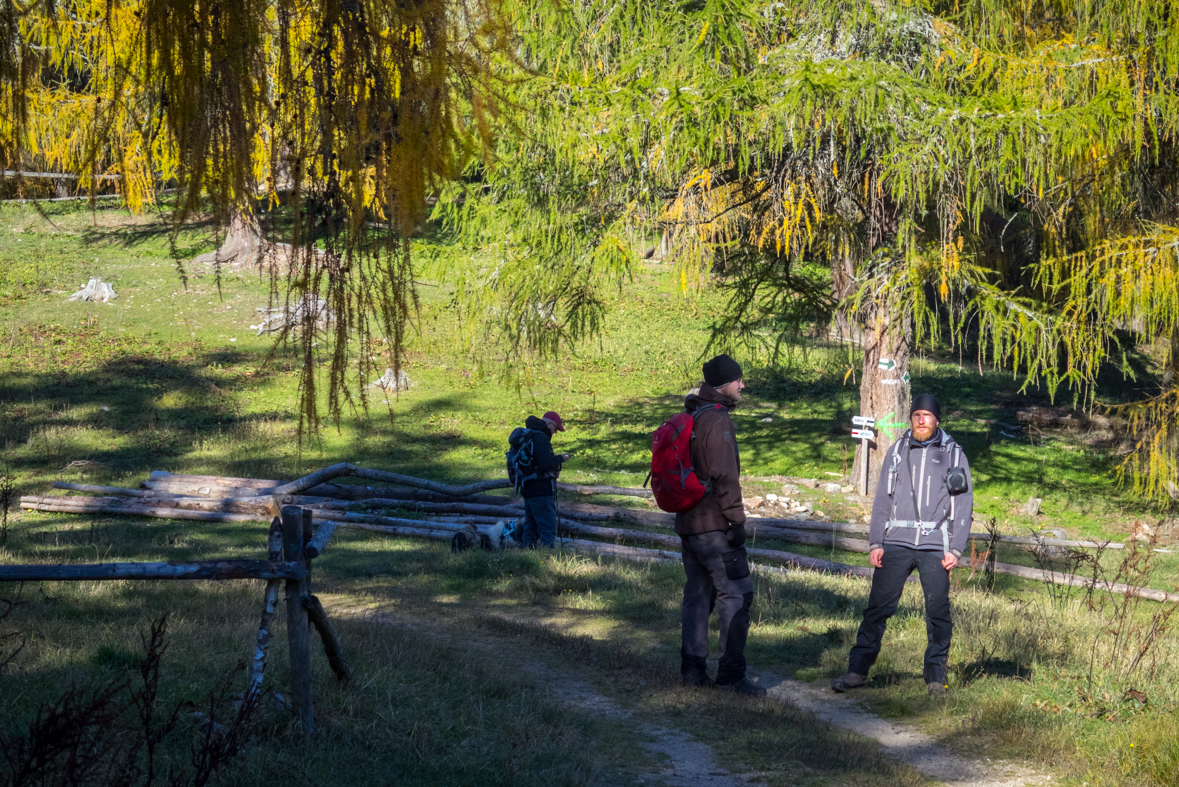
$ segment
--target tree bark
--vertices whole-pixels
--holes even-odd
[[[911,320],[903,304],[897,303],[894,296],[886,294],[881,302],[867,306],[864,313],[864,353],[863,372],[860,389],[860,415],[876,419],[875,440],[871,442],[857,441],[852,480],[860,494],[873,495],[880,475],[884,455],[891,443],[904,432],[904,427],[890,428],[881,425],[886,422],[907,423],[911,396],[908,378],[912,333]]]
[[[264,602],[254,649],[247,691],[247,697],[260,691],[266,667],[268,648],[273,632],[273,626],[277,605],[280,580],[268,580],[264,594]],[[275,517],[272,521],[268,537],[268,559],[272,561],[282,560],[282,526],[280,517]]]
[[[198,264],[221,266],[230,265],[239,265],[252,266],[260,264],[264,253],[264,248],[261,232],[256,220],[249,212],[241,208],[236,208],[231,211],[230,220],[223,242],[217,250],[195,257],[192,262]]]

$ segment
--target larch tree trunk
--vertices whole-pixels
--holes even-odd
[[[863,325],[851,315],[848,308],[842,305],[843,300],[851,294],[855,285],[854,276],[854,266],[852,260],[845,255],[832,266],[832,292],[836,302],[842,304],[835,310],[832,327],[835,339],[841,343],[848,342],[859,345],[863,339]]]
[[[258,222],[250,212],[244,208],[236,207],[231,211],[230,220],[223,243],[217,250],[197,256],[193,260],[193,264],[202,264],[215,266],[256,267],[267,263],[280,265],[279,271],[284,271],[291,255],[290,245],[267,242],[263,237]]]
[[[913,327],[906,311],[890,297],[886,302],[874,304],[862,313],[864,357],[860,394],[860,415],[875,419],[875,442],[858,441],[853,469],[853,483],[861,494],[874,495],[881,470],[884,455],[890,445],[906,429],[911,397],[908,376]],[[867,465],[866,483],[864,473],[865,461]]]

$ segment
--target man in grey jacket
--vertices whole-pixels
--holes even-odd
[[[973,505],[973,486],[966,457],[955,441],[939,427],[941,408],[934,395],[922,394],[913,399],[910,418],[911,426],[887,451],[874,502],[869,536],[871,565],[875,568],[868,604],[850,655],[848,674],[834,680],[831,686],[837,693],[866,685],[868,673],[879,653],[888,618],[895,614],[907,578],[914,569],[918,570],[925,600],[928,645],[924,657],[924,678],[930,695],[943,695],[947,687],[947,667],[952,631],[949,597],[949,573],[961,558],[969,536]]]

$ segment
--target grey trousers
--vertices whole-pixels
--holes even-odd
[[[734,549],[728,545],[726,532],[715,531],[693,536],[681,536],[683,563],[686,575],[682,608],[681,672],[685,677],[696,678],[705,674],[709,650],[708,623],[712,610],[716,608],[719,618],[719,644],[720,656],[716,681],[720,685],[736,683],[745,677],[746,667],[744,652],[749,627],[753,590],[745,547]]]

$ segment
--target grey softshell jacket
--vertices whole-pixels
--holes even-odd
[[[901,544],[925,551],[944,551],[944,543],[941,531],[929,528],[901,527],[885,528],[889,521],[920,521],[928,523],[946,522],[950,551],[960,558],[966,547],[973,513],[973,482],[965,453],[947,433],[940,429],[928,445],[924,446],[912,439],[911,430],[906,432],[886,452],[873,506],[869,537],[870,549],[880,548],[885,544]],[[963,468],[968,478],[967,491],[950,497],[946,482],[948,471],[955,466]]]

